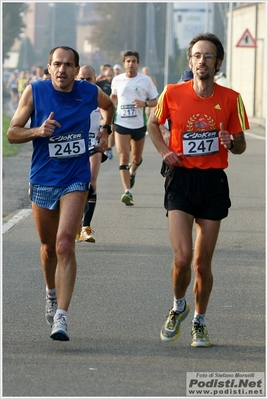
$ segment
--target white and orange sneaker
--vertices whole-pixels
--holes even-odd
[[[80,241],[95,243],[96,239],[95,241],[94,233],[93,229],[89,226],[83,226],[80,235]]]

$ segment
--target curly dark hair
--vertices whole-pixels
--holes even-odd
[[[220,40],[217,36],[212,33],[206,32],[208,33],[200,33],[193,38],[189,44],[187,50],[187,57],[189,61],[192,55],[192,49],[195,43],[199,41],[209,41],[213,43],[216,47],[217,51],[215,67],[215,73],[219,72],[219,68],[217,66],[217,59],[222,60],[224,59],[224,49],[222,44]]]
[[[189,60],[191,57],[192,48],[194,45],[196,43],[203,40],[212,42],[216,47],[217,49],[217,58],[221,60],[225,59],[224,58],[224,50],[223,46],[221,42],[217,36],[211,33],[200,33],[193,38],[188,46],[187,51],[187,56]]]

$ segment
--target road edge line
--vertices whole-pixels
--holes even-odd
[[[15,225],[25,218],[31,213],[32,213],[32,209],[23,209],[20,211],[12,218],[6,223],[3,225],[2,226],[2,234],[4,234],[14,227]]]

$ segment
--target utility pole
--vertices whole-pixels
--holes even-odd
[[[232,88],[232,48],[233,46],[232,41],[233,21],[233,5],[231,1],[229,4],[229,9],[228,28],[228,47],[227,45],[228,51],[228,57],[227,72],[227,76]]]
[[[171,41],[173,41],[173,34],[171,34],[171,29],[173,29],[173,3],[167,3],[166,6],[166,30],[165,51],[165,57],[164,78],[164,86],[167,85],[168,81],[169,71],[169,58],[171,54],[171,49],[172,49],[171,45]]]

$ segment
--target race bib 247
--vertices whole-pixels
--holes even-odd
[[[192,132],[183,132],[183,152],[185,156],[197,156],[210,155],[219,152],[219,147],[218,130],[208,130],[210,131]]]

